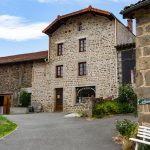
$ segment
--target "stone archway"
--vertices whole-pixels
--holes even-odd
[[[78,103],[82,102],[82,99],[86,97],[95,97],[96,92],[95,87],[96,86],[88,86],[86,87],[80,87],[76,88],[76,94],[77,95],[76,98],[77,96],[76,101]]]

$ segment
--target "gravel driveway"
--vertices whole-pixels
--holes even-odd
[[[15,121],[20,127],[12,134],[0,141],[0,150],[121,150],[121,147],[113,142],[111,137],[115,135],[115,120],[121,120],[125,118],[128,119],[135,120],[135,118],[131,116],[115,116],[110,118],[102,119],[91,121],[87,121],[86,119],[78,118],[64,118],[64,113],[45,113],[41,114],[18,115],[12,115],[6,116],[11,120]]]

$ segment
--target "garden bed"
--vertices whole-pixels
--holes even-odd
[[[5,117],[0,115],[0,138],[1,138],[7,135],[16,129],[17,125],[14,123],[10,121]]]

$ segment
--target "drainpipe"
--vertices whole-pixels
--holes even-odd
[[[50,62],[50,51],[51,39],[51,35],[48,35],[49,39],[48,50],[48,61],[46,62]]]
[[[116,76],[117,86],[117,90],[119,86],[117,85],[119,85],[118,76],[118,53],[116,48]],[[117,46],[117,19],[115,19],[115,46]],[[117,97],[118,95],[118,89],[117,91]]]
[[[115,46],[117,46],[117,20],[115,18]]]

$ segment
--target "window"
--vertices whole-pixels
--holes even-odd
[[[82,23],[80,21],[78,24],[78,31],[81,31],[82,29]]]
[[[62,78],[63,76],[63,65],[59,65],[61,66],[56,66],[56,77],[58,78]]]
[[[86,98],[89,97],[95,97],[95,94],[96,90],[95,86],[87,86],[83,87],[76,87],[76,103],[86,103]]]
[[[59,56],[63,55],[63,43],[61,43],[57,45],[57,56]]]
[[[83,52],[86,51],[86,38],[82,39],[80,39],[79,42],[79,52]]]
[[[79,63],[79,76],[83,76],[86,75],[86,62],[83,62]]]

